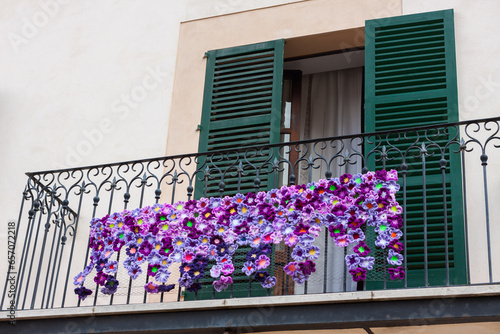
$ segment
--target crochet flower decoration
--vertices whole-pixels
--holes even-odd
[[[116,275],[119,264],[125,268],[132,280],[143,274],[151,276],[144,288],[149,293],[169,292],[175,285],[165,285],[171,274],[170,268],[176,262],[179,269],[178,285],[191,292],[199,290],[201,286],[198,280],[209,275],[214,279],[213,286],[216,291],[226,290],[233,281],[231,276],[236,269],[267,288],[273,287],[278,280],[266,270],[271,265],[273,244],[285,243],[291,250],[291,261],[284,266],[283,271],[299,284],[305,282],[316,270],[315,260],[320,256],[321,250],[314,242],[322,229],[326,229],[338,247],[353,246],[353,252],[345,257],[346,265],[354,281],[366,280],[367,271],[373,269],[376,258],[369,256],[373,247],[388,249],[387,263],[391,279],[404,279],[403,256],[404,245],[399,241],[402,236],[402,209],[394,197],[399,188],[396,170],[382,171],[354,175],[346,174],[337,179],[323,180],[305,185],[286,186],[266,192],[242,194],[220,198],[202,198],[198,200],[181,201],[174,204],[158,204],[92,219],[89,245],[91,249],[90,264],[74,278],[75,293],[83,300],[93,292],[83,286],[86,278],[95,268],[94,281],[104,294],[114,294],[119,285]],[[243,267],[234,267],[232,256],[240,246],[250,246]],[[374,245],[366,245],[365,234],[370,227],[377,235]],[[115,254],[124,248],[127,257],[120,263],[113,259]],[[147,270],[140,269],[143,263],[147,263]],[[208,271],[209,261],[214,264]]]

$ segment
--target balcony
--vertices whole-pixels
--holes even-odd
[[[9,320],[9,314],[16,314],[16,329],[50,333],[64,330],[69,325],[83,332],[159,332],[164,329],[180,332],[207,332],[342,328],[367,328],[500,321],[500,237],[498,195],[500,156],[500,117],[415,128],[277,144],[264,147],[249,147],[236,150],[191,154],[68,169],[28,173],[27,185],[22,194],[18,221],[9,223],[9,233],[16,236],[15,257],[5,278],[1,304],[2,319]],[[86,284],[95,292],[82,302],[74,293],[73,277],[89,263],[89,222],[93,218],[160,203],[171,203],[213,196],[232,196],[238,193],[265,191],[286,185],[305,184],[322,179],[336,178],[345,173],[356,174],[383,169],[398,171],[400,188],[396,198],[402,207],[405,278],[391,281],[386,267],[387,249],[374,249],[375,265],[364,281],[353,282],[343,259],[353,248],[335,248],[325,226],[316,242],[322,254],[316,262],[316,270],[305,283],[299,285],[282,272],[291,257],[291,248],[283,244],[274,245],[271,268],[278,281],[273,288],[264,289],[250,277],[237,273],[245,260],[235,256],[234,282],[226,291],[216,292],[209,279],[199,279],[201,289],[193,293],[179,287],[177,270],[173,269],[168,284],[176,284],[172,291],[149,295],[143,287],[152,279],[144,273],[135,280],[131,279],[121,264],[126,257],[124,248],[114,255],[119,264],[116,276],[120,283],[117,292],[110,296],[101,294],[89,277]],[[7,321],[1,321],[1,330],[12,330]],[[366,239],[373,241],[374,236],[365,227]]]

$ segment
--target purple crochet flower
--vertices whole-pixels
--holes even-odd
[[[379,234],[375,242],[375,244],[376,246],[381,248],[384,249],[390,244],[390,237],[385,234]]]
[[[365,240],[365,236],[364,233],[360,228],[355,228],[357,229],[349,230],[348,234],[351,240],[351,242],[361,242]]]
[[[295,275],[291,278],[298,284],[302,284],[310,277],[299,271],[297,271]]]
[[[111,276],[110,276],[106,282],[104,287],[101,290],[102,293],[106,295],[110,295],[115,293],[117,290],[119,283],[117,279],[115,277]]]
[[[175,249],[182,249],[182,248],[186,242],[186,239],[182,237],[178,236],[173,239],[172,244],[173,245]]]
[[[389,209],[392,214],[401,214],[403,210],[401,206],[396,202],[391,202],[389,206]]]
[[[353,254],[346,255],[345,259],[348,269],[355,269],[359,265],[360,261],[359,255],[355,253]]]
[[[295,275],[295,274],[299,269],[298,263],[296,262],[291,262],[288,264],[283,268],[286,274],[291,276]]]
[[[335,239],[335,244],[340,247],[347,247],[350,243],[349,236],[346,234],[338,236]]]
[[[261,270],[267,268],[270,264],[270,259],[265,255],[261,255],[256,259],[255,263],[256,267],[257,270]]]
[[[298,236],[300,236],[304,234],[308,233],[310,226],[308,224],[300,223],[295,227],[294,234]]]
[[[98,272],[96,276],[94,278],[94,282],[98,284],[99,285],[104,285],[106,280],[108,279],[108,275],[101,271],[102,272]]]
[[[144,284],[144,289],[149,293],[158,293],[158,284],[157,286],[153,281],[149,282],[145,285]]]
[[[398,215],[391,215],[387,217],[387,220],[391,227],[398,229],[402,228],[403,224],[403,219]]]
[[[305,246],[309,246],[314,242],[316,238],[309,234],[305,234],[298,237],[301,244],[301,245]],[[314,228],[312,226],[310,230]]]
[[[365,222],[365,220],[358,216],[352,216],[348,218],[348,224],[349,228],[354,229],[356,229],[362,226]]]
[[[234,232],[230,230],[227,230],[223,238],[225,242],[230,244],[234,243],[237,239],[238,235]]]
[[[83,286],[79,287],[74,289],[74,290],[80,300],[85,300],[87,296],[91,295],[93,292],[89,289],[88,289]]]
[[[159,270],[161,266],[158,264],[149,264],[147,270],[147,275],[150,276],[155,276],[158,271]]]
[[[114,253],[113,248],[110,244],[109,246],[105,246],[101,254],[102,258],[107,259],[109,259],[113,254]]]
[[[353,281],[357,282],[363,280],[367,279],[366,278],[367,271],[363,268],[359,267],[358,268],[349,270],[349,272],[352,276],[353,277]]]
[[[357,245],[355,245],[353,249],[355,253],[359,254],[359,256],[364,256],[368,255],[371,251],[364,241],[360,241]]]
[[[174,289],[175,288],[175,284],[165,285],[161,284],[163,285],[159,285],[157,289],[158,289],[158,292],[163,293],[168,292]]]
[[[387,259],[388,263],[392,265],[402,266],[403,257],[402,255],[396,252],[392,249],[390,249],[389,252]]]
[[[173,261],[177,262],[181,262],[182,261],[183,253],[181,249],[175,249],[172,253],[170,257]]]
[[[143,255],[148,256],[152,250],[153,248],[153,247],[149,242],[145,241],[144,241],[141,245],[139,249],[139,253],[140,251]]]
[[[238,248],[238,244],[228,244],[227,247],[227,253],[231,255],[233,255],[236,251]]]
[[[84,281],[85,281],[86,275],[82,272],[81,272],[76,276],[74,278],[74,285],[83,285]]]
[[[231,275],[233,273],[234,269],[234,267],[232,263],[226,263],[224,264],[223,265],[221,271],[223,275]]]
[[[125,244],[126,243],[118,239],[115,239],[113,243],[113,249],[115,252],[119,252]]]
[[[255,277],[254,277],[256,281],[260,282],[264,282],[269,275],[266,271],[256,271],[255,273]]]
[[[147,258],[146,256],[140,253],[138,253],[135,258],[132,257],[131,259],[135,260],[136,265],[137,264],[141,264],[145,262]]]
[[[250,241],[249,236],[245,233],[243,233],[239,235],[236,241],[238,245],[243,246],[248,245]]]
[[[297,243],[299,239],[298,238],[295,234],[292,233],[285,237],[285,244],[290,247],[294,247]]]
[[[216,278],[218,278],[221,274],[222,267],[219,265],[215,265],[210,269],[210,273],[211,277]]]
[[[390,279],[393,280],[397,278],[398,279],[403,279],[405,275],[405,272],[403,267],[399,267],[395,268],[389,268],[388,271],[390,275]]]
[[[261,284],[263,288],[271,288],[276,284],[277,280],[277,278],[273,276],[268,276]]]
[[[179,279],[178,282],[180,287],[188,287],[192,285],[193,281],[193,280],[189,274],[188,273],[184,273]]]
[[[390,237],[391,241],[394,240],[399,240],[402,236],[403,234],[401,230],[393,228],[394,227],[389,227],[387,230],[386,234]]]
[[[316,271],[315,264],[313,261],[307,260],[304,262],[299,263],[299,267],[300,271],[306,275],[310,275]]]
[[[156,249],[153,249],[147,258],[147,260],[149,263],[154,265],[159,264],[163,261],[163,258]]]
[[[306,258],[310,260],[315,260],[319,257],[320,253],[320,249],[318,246],[312,245],[308,247],[307,246],[305,253]]]
[[[360,258],[359,266],[368,270],[372,270],[375,260],[375,258],[373,257],[367,256],[369,257],[360,257],[359,260]]]
[[[99,272],[101,272],[105,267],[107,263],[107,259],[103,259],[102,258],[98,259],[95,265],[96,270]]]
[[[342,224],[336,224],[338,225],[333,225],[329,226],[330,236],[334,238],[341,236],[345,234],[345,230]]]
[[[193,279],[193,280],[197,280],[203,278],[204,276],[204,268],[198,265],[194,265],[196,266],[193,266],[189,272],[189,273]]]
[[[212,283],[214,288],[217,292],[220,292],[228,288],[229,284],[232,284],[233,282],[232,278],[229,276],[221,276],[219,280],[215,281]]]
[[[162,269],[159,269],[155,276],[155,280],[161,283],[166,283],[168,280],[170,275],[170,271],[167,270],[169,269],[164,268],[160,268]]]
[[[128,268],[128,274],[132,279],[136,279],[142,272],[142,271],[141,267],[137,265],[133,265]]]
[[[256,271],[256,267],[254,263],[249,261],[248,261],[244,263],[243,266],[242,270],[245,275],[250,276]]]
[[[299,245],[297,245],[293,250],[291,257],[296,261],[304,261],[306,256],[306,249],[305,249]]]
[[[309,231],[309,235],[315,238],[319,237],[319,235],[321,231],[321,226],[319,225],[314,225],[310,227]]]
[[[362,205],[362,208],[370,213],[375,213],[378,208],[378,205],[376,200],[372,198],[369,198],[364,201]]]
[[[108,274],[114,274],[117,272],[118,266],[118,262],[113,260],[108,260],[108,261],[104,269],[104,272]]]
[[[268,231],[270,232],[266,232],[263,236],[262,235],[261,242],[265,244],[269,244],[273,242],[272,233],[274,232]]]
[[[404,245],[396,239],[395,239],[391,241],[388,246],[389,248],[399,253],[401,253],[404,249]]]
[[[192,250],[187,250],[183,253],[182,260],[183,262],[190,263],[193,261],[196,255],[195,254]]]

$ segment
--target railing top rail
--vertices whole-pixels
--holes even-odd
[[[193,158],[206,155],[215,155],[228,153],[241,152],[252,150],[261,150],[265,148],[269,148],[280,147],[284,145],[291,145],[306,144],[319,141],[327,141],[347,139],[351,138],[377,136],[408,131],[415,131],[465,125],[500,121],[500,116],[495,117],[486,118],[447,123],[443,123],[417,127],[403,128],[396,130],[389,130],[340,136],[317,138],[290,142],[255,146],[247,146],[236,149],[228,149],[215,151],[192,153],[143,159],[126,161],[103,164],[60,169],[30,172],[24,173],[29,177],[52,173],[59,173],[70,172],[80,170],[86,170],[103,168],[108,167],[113,167],[123,165],[143,163],[157,161],[179,159],[190,157]]]

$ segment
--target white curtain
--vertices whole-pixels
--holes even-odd
[[[303,78],[301,114],[302,124],[301,134],[303,139],[308,139],[339,136],[361,133],[362,87],[362,67],[342,70],[305,75]],[[316,262],[317,270],[309,279],[306,293],[322,293],[326,287],[326,292],[351,291],[356,289],[356,283],[352,282],[350,274],[345,275],[345,252],[352,252],[352,248],[344,249],[336,246],[333,239],[328,236],[327,258],[325,271],[325,232],[324,229],[317,240],[317,244],[321,249],[321,256]],[[333,177],[338,177],[345,172],[353,174],[361,172],[360,159],[352,159],[354,165],[338,166],[343,160],[337,159],[329,166]],[[313,169],[312,176],[312,181],[316,181],[325,177],[326,166],[324,162],[317,161],[316,165],[320,165],[319,169]],[[341,148],[339,144],[336,149],[330,147],[318,153],[329,158]],[[300,183],[309,183],[309,171],[300,171]],[[304,287],[296,285],[296,293],[303,293]],[[351,144],[348,140],[343,142],[347,145]],[[352,152],[351,148],[346,146],[350,153]],[[311,151],[313,158],[317,155]]]

